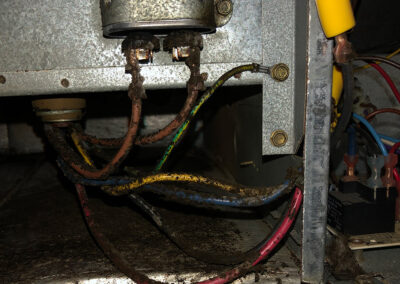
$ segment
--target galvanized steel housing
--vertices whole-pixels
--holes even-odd
[[[127,32],[138,30],[142,31],[146,30],[156,35],[160,35],[167,34],[170,30],[185,29],[190,29],[205,33],[214,32],[218,24],[220,16],[216,11],[215,6],[216,1],[212,0],[150,0],[146,1],[140,0],[100,0],[102,16],[103,31],[104,37],[120,38],[125,36]]]

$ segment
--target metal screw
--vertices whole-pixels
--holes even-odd
[[[69,81],[68,80],[64,78],[64,79],[61,80],[61,84],[63,87],[68,88],[69,86]]]
[[[289,68],[286,64],[282,63],[278,63],[272,67],[270,73],[272,78],[277,81],[285,81],[289,76]]]
[[[6,78],[2,75],[0,75],[0,84],[5,84],[6,80]]]
[[[233,8],[233,4],[232,4],[231,0],[220,0],[217,4],[216,9],[217,7],[217,11],[220,15],[227,16],[231,13]]]
[[[285,145],[288,139],[288,137],[285,131],[281,130],[275,130],[271,135],[270,139],[272,144],[276,147],[281,147]]]

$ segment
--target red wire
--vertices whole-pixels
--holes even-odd
[[[391,148],[389,152],[390,153],[395,153],[395,152],[400,146],[400,142],[399,142],[395,144],[391,147]]]
[[[293,223],[298,212],[300,208],[302,201],[303,195],[300,189],[296,187],[289,209],[283,221],[279,227],[274,233],[267,243],[261,248],[259,257],[250,265],[253,267],[268,256],[279,243],[285,236]],[[204,281],[197,283],[200,284],[223,284],[232,281],[238,277],[239,277],[243,270],[239,268],[236,268],[224,273],[224,276],[220,276]]]
[[[400,147],[400,142],[399,142],[395,144],[391,147],[391,148],[389,152],[390,153],[394,154],[396,150]],[[400,176],[396,168],[394,168],[393,171],[394,178],[395,178],[397,182],[400,182]]]
[[[395,96],[398,102],[400,103],[400,93],[393,82],[390,76],[386,73],[384,69],[377,64],[372,62],[369,64],[378,71],[386,81],[389,85]]]
[[[199,284],[223,284],[232,281],[248,271],[252,267],[256,265],[261,261],[267,257],[285,236],[290,228],[296,217],[301,205],[303,197],[302,191],[296,187],[292,200],[284,219],[267,243],[260,249],[259,256],[253,263],[249,262],[245,262],[235,268],[223,273],[222,276],[218,276],[214,278],[197,283]],[[88,199],[86,193],[85,187],[79,184],[75,184],[76,188],[81,205],[87,224],[95,239],[104,252],[120,270],[137,283],[140,284],[161,283],[150,279],[147,276],[138,271],[133,268],[129,267],[129,263],[124,258],[105,237],[98,228],[97,224],[95,223],[91,212],[88,206]]]

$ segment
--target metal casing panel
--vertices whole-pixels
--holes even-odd
[[[120,48],[122,40],[116,39],[108,39],[103,37],[100,5],[98,0],[71,0],[67,2],[62,0],[39,0],[35,1],[23,0],[2,0],[0,6],[0,74],[6,78],[6,84],[0,84],[0,96],[38,95],[49,94],[66,94],[84,92],[95,92],[127,90],[130,80],[129,74],[125,74],[125,61]],[[228,24],[218,29],[216,33],[205,36],[204,47],[201,55],[202,59],[201,71],[209,73],[208,80],[209,85],[224,72],[238,65],[262,61],[261,0],[234,1],[233,17]],[[154,57],[154,62],[142,66],[142,73],[145,78],[145,87],[149,89],[184,88],[189,77],[189,71],[183,62],[172,62],[171,55],[165,52],[157,52]],[[227,85],[262,84],[263,74],[244,73],[240,80],[228,80]],[[66,77],[70,83],[68,88],[63,87],[59,82]]]
[[[20,1],[5,0],[0,2],[0,42],[0,74],[6,78],[6,84],[0,84],[0,96],[38,95],[51,94],[67,94],[83,92],[98,92],[126,90],[130,79],[124,68],[125,62],[120,50],[120,39],[104,39],[102,29],[101,8],[98,0],[73,0],[69,1],[55,0]],[[256,62],[271,65],[281,62],[287,64],[290,69],[290,76],[285,82],[277,82],[262,74],[243,73],[240,79],[230,79],[226,85],[246,85],[263,84],[263,130],[262,153],[266,155],[295,153],[303,136],[304,112],[306,48],[304,43],[307,26],[307,0],[235,0],[232,18],[225,26],[217,29],[216,33],[205,35],[201,71],[208,73],[208,86],[224,72],[238,65]],[[154,63],[142,66],[142,73],[145,78],[145,87],[150,89],[175,88],[185,87],[189,73],[184,63],[174,63],[168,53],[160,52],[155,54]],[[284,147],[274,147],[270,141],[271,132],[282,128],[288,135],[288,140]],[[64,87],[61,82],[65,78],[69,83],[69,87]]]
[[[216,26],[214,15],[214,0],[167,0],[169,1],[161,0],[144,1],[140,0],[100,0],[101,7],[103,28],[105,36],[114,36],[121,37],[121,32],[129,30],[148,30],[157,31],[156,33],[163,33],[162,30],[174,29],[191,28],[202,31],[211,32],[215,30]]]
[[[290,72],[288,79],[282,82],[278,82],[265,77],[263,81],[263,113],[262,152],[264,155],[279,154],[291,154],[296,152],[302,140],[304,124],[305,78],[305,68],[307,56],[306,47],[306,38],[308,25],[307,20],[308,11],[307,6],[307,1],[303,0],[269,0],[262,3],[263,43],[263,64],[269,66],[281,62],[289,66]],[[287,135],[287,141],[285,145],[280,147],[274,146],[271,141],[271,134],[277,130],[283,130]]]

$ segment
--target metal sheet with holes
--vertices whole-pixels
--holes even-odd
[[[5,0],[0,2],[0,75],[5,76],[6,82],[0,85],[0,96],[15,96],[77,93],[82,92],[98,92],[127,90],[130,77],[124,70],[124,59],[120,51],[121,40],[103,38],[100,5],[99,0],[72,0],[67,2],[60,0],[39,0],[35,1],[21,0]],[[208,86],[223,73],[236,65],[259,61],[268,66],[280,62],[286,63],[290,68],[290,77],[284,82],[275,82],[267,75],[246,73],[239,79],[230,79],[226,85],[241,85],[264,84],[262,153],[266,155],[295,153],[303,135],[305,81],[305,33],[307,29],[307,0],[235,0],[234,4],[233,15],[229,23],[218,29],[216,33],[205,35],[204,49],[202,53],[202,72],[208,72]],[[156,89],[185,87],[189,72],[183,63],[173,63],[170,55],[164,52],[155,53],[154,62],[142,67],[146,88]],[[270,141],[271,134],[278,129],[284,130],[287,134],[288,139],[284,147],[275,147]],[[68,80],[68,84],[60,84],[63,79]]]
[[[99,0],[72,0],[67,2],[60,0],[40,0],[36,1],[22,0],[5,0],[0,2],[0,75],[6,76],[6,84],[0,84],[0,96],[35,94],[45,94],[90,91],[94,92],[127,89],[129,76],[124,74],[125,61],[120,51],[121,40],[103,38],[100,5]],[[262,61],[261,30],[261,0],[246,0],[242,1],[234,1],[234,14],[228,25],[218,29],[217,33],[205,36],[205,42],[202,54],[202,64],[206,64],[204,70],[210,73],[209,82],[214,81],[224,71],[235,65]],[[144,66],[145,83],[147,88],[165,88],[184,87],[189,74],[183,63],[173,63],[170,55],[164,52],[155,53],[154,63]],[[245,76],[240,80],[240,84],[261,84],[263,75],[254,73],[252,76]],[[60,83],[63,78],[69,79],[70,83],[68,90],[64,90]],[[32,91],[32,78],[37,78],[34,87]]]

